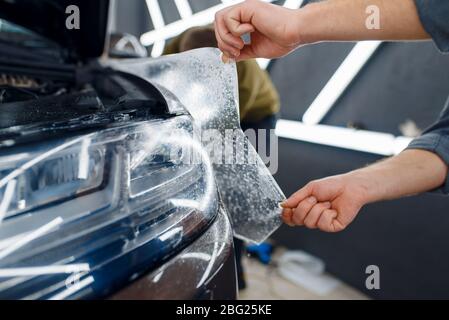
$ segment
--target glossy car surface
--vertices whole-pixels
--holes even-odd
[[[182,102],[186,100],[134,72],[118,68],[119,61],[97,63],[103,50],[106,29],[108,1],[31,1],[0,2],[1,35],[0,52],[0,72],[3,78],[0,129],[0,299],[94,299],[98,298],[131,299],[236,299],[236,278],[231,225],[218,193],[211,167],[206,161],[191,162],[193,156],[204,157],[197,132],[198,125]],[[67,30],[63,25],[67,16],[65,7],[78,4],[82,21],[90,29]],[[36,14],[46,15],[49,19],[36,19]]]

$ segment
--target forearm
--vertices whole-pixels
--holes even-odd
[[[300,39],[301,43],[313,43],[323,41],[348,41],[371,40],[418,40],[430,38],[424,29],[419,18],[415,4],[413,0],[328,0],[322,2],[310,4],[298,10],[298,28],[300,35]],[[366,11],[367,7],[373,5],[379,8],[380,25],[380,29],[371,29],[367,28],[366,23],[368,15]]]
[[[366,192],[364,202],[369,203],[384,200],[389,200],[420,193],[432,190],[441,186],[445,181],[448,172],[448,168],[441,158],[435,154],[424,150],[415,150],[407,150],[396,156],[365,168],[348,173],[349,176],[358,180],[363,186],[363,188]]]

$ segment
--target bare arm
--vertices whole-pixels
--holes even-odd
[[[225,9],[217,13],[215,21],[215,28],[219,48],[229,57],[239,60],[258,57],[273,58],[284,56],[301,45],[324,41],[389,40],[399,40],[428,39],[429,35],[425,31],[419,19],[415,5],[413,0],[331,0],[310,4],[300,9],[292,10],[256,0],[249,0]],[[374,5],[379,8],[380,24],[380,29],[368,29],[365,24],[368,17],[367,8]],[[239,36],[249,32],[252,34],[252,40],[250,45],[245,45]]]
[[[397,156],[365,168],[354,171],[352,174],[362,177],[369,181],[370,189],[365,200],[367,202],[395,199],[400,197],[412,195],[428,191],[440,187],[445,181],[448,169],[446,165],[440,157],[432,152],[421,150],[406,150]]]
[[[298,29],[304,43],[311,43],[321,41],[347,41],[370,40],[417,40],[430,38],[424,29],[418,16],[416,7],[413,0],[329,0],[323,2],[313,3],[298,10]],[[366,22],[368,17],[367,8],[371,6],[379,8],[380,29],[367,29]]]

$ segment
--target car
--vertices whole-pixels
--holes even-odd
[[[218,192],[211,165],[204,161],[191,161],[195,156],[203,158],[196,121],[183,103],[182,93],[176,92],[151,81],[151,74],[159,73],[175,58],[154,60],[149,63],[111,60],[104,56],[109,1],[56,0],[40,1],[0,1],[0,299],[237,299],[237,285],[233,244],[233,230],[226,207]],[[236,83],[223,81],[227,101],[235,101]],[[208,49],[194,53],[190,57],[213,57],[219,62],[216,51]],[[134,70],[144,68],[149,76],[144,78]],[[68,19],[80,18],[79,24],[66,24]]]

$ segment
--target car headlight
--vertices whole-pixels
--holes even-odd
[[[218,210],[217,195],[209,161],[199,145],[190,116],[178,116],[173,118],[127,124],[64,140],[45,141],[31,147],[24,145],[0,151],[0,298],[68,298],[106,295],[112,289],[156,266],[181,249],[204,230],[214,218]]]

